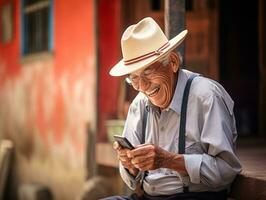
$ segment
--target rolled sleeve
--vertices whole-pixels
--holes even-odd
[[[133,145],[134,146],[138,145],[141,143],[142,133],[142,121],[143,111],[145,107],[146,102],[146,98],[144,94],[140,93],[139,93],[130,106],[125,124],[123,132],[123,136],[127,138]],[[135,190],[136,186],[139,181],[142,181],[144,174],[143,172],[139,172],[137,176],[135,177],[131,175],[127,169],[123,167],[121,163],[119,168],[120,174],[123,180],[127,185],[130,189]]]
[[[135,190],[136,188],[137,183],[141,181],[139,180],[142,180],[143,176],[143,172],[139,172],[136,177],[134,177],[129,173],[127,169],[125,169],[120,163],[120,173],[123,180],[127,185],[130,189]]]
[[[205,110],[204,114],[205,116],[205,120],[201,136],[201,142],[207,146],[207,154],[203,154],[201,167],[200,171],[201,183],[213,188],[217,188],[231,184],[236,174],[241,171],[241,165],[235,154],[234,149],[235,143],[234,145],[236,134],[234,121],[234,117],[232,113],[233,102],[228,101],[222,96],[217,95],[213,95],[205,100]]]
[[[191,154],[184,154],[184,156],[185,166],[190,178],[190,181],[195,184],[199,184],[200,182],[200,171],[202,160],[203,155]]]

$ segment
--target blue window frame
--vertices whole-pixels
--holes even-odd
[[[21,51],[23,56],[29,55],[31,54],[44,52],[48,52],[53,50],[53,23],[52,25],[53,19],[53,0],[21,0],[21,34],[22,32],[21,39]]]

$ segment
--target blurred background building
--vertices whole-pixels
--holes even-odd
[[[136,94],[132,88],[126,85],[123,78],[114,78],[109,75],[109,69],[121,59],[120,39],[125,28],[147,16],[153,17],[165,31],[166,2],[171,4],[171,0],[64,0],[0,0],[0,139],[8,139],[13,141],[15,151],[6,185],[5,199],[16,200],[22,184],[37,183],[47,186],[52,192],[54,199],[73,200],[82,192],[85,179],[95,174],[95,164],[99,173],[118,183],[112,189],[117,193],[122,193],[123,184],[117,175],[117,164],[108,135],[121,132],[129,104]],[[189,30],[184,49],[184,68],[198,72],[223,84],[235,102],[235,113],[240,138],[247,138],[263,140],[266,136],[266,25],[265,2],[261,0],[248,1],[196,0],[181,0],[184,2],[183,13],[184,24],[175,23],[178,28],[184,27]],[[96,150],[96,161],[94,164],[94,150]]]
[[[22,183],[40,183],[52,189],[55,199],[74,199],[84,182],[86,175],[86,155],[87,129],[88,123],[94,130],[97,110],[96,105],[96,83],[97,77],[95,36],[94,9],[94,2],[85,0],[71,1],[37,0],[0,0],[0,13],[1,17],[0,34],[1,39],[0,46],[0,138],[6,138],[14,141],[15,151],[11,182],[13,188],[7,199],[16,199],[16,192]]]

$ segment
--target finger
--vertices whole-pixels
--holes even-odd
[[[134,164],[137,164],[145,162],[147,160],[156,158],[155,157],[155,153],[153,152],[148,152],[150,153],[141,156],[137,156],[133,158],[132,158],[131,162]]]
[[[119,156],[128,157],[128,153],[126,153],[130,150],[126,149],[121,148],[121,149],[116,150]]]
[[[126,153],[130,150],[124,149],[120,150],[117,151],[119,159],[122,160],[126,160],[130,161],[132,159],[128,157],[128,153]]]
[[[132,166],[130,167],[134,166],[130,161],[126,160],[124,161],[120,161],[125,167],[125,165],[128,166]]]
[[[128,157],[126,152],[124,151],[118,151],[118,155],[121,157]]]
[[[154,159],[150,158],[148,159],[143,162],[137,164],[133,164],[135,168],[136,168],[142,171],[148,170],[152,170],[156,168],[154,165]]]
[[[121,160],[123,161],[120,160],[121,163],[124,167],[129,168],[135,168],[133,164],[132,165],[131,160],[125,159],[127,160]]]
[[[131,150],[129,153],[129,157],[133,157],[132,158],[137,156],[141,156],[150,153],[148,152],[153,152],[151,151],[155,152],[155,146],[153,145],[142,145],[144,146],[140,146],[135,149]]]
[[[118,156],[118,159],[121,161],[126,162],[130,162],[131,164],[131,160],[127,157],[122,156]]]
[[[122,166],[125,168],[129,169],[133,169],[134,167],[135,166],[130,163],[125,162],[121,162]]]

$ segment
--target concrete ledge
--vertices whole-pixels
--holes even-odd
[[[12,164],[12,158],[14,151],[14,145],[12,141],[8,140],[0,140],[0,200],[3,200],[6,192],[7,182],[8,176],[10,172],[10,168]]]
[[[266,198],[266,180],[261,179],[254,177],[249,176],[244,172],[239,175],[238,175],[233,184],[231,192],[230,197],[236,200],[265,200]]]
[[[28,184],[24,184],[20,185],[18,194],[19,200],[53,200],[53,196],[49,188],[48,187],[41,184],[34,183],[30,183]]]
[[[96,160],[98,165],[100,165],[117,168],[119,167],[119,163],[116,152],[115,151],[113,148],[111,143],[97,143],[96,146]]]
[[[101,176],[96,176],[86,181],[86,183],[85,183],[81,193],[77,198],[77,200],[97,200],[104,197],[111,196],[113,193],[111,184],[108,179],[109,178],[99,177]]]
[[[266,200],[266,157],[265,159],[266,151],[266,142],[265,138],[240,138],[238,145],[237,152],[243,168],[243,171],[236,178],[232,186],[230,197],[235,200]]]

